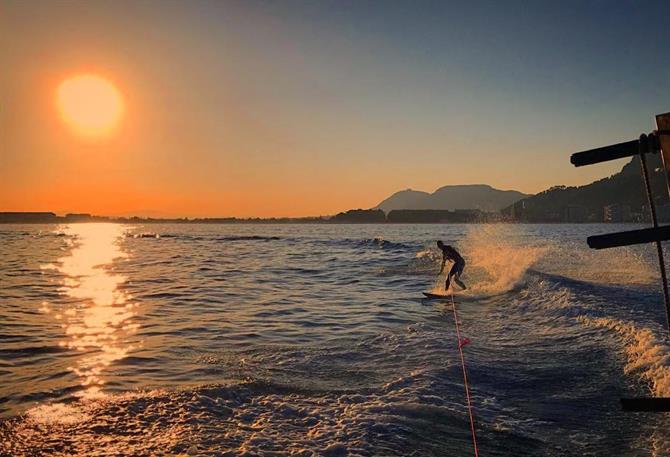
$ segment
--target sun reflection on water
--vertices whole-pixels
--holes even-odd
[[[67,338],[59,343],[63,346],[83,353],[70,369],[79,377],[83,389],[77,396],[87,399],[103,396],[104,372],[112,363],[125,357],[134,347],[128,343],[127,337],[137,330],[138,324],[132,322],[135,305],[129,301],[130,297],[118,287],[126,281],[126,277],[109,270],[114,260],[128,257],[119,244],[124,235],[125,227],[115,224],[72,224],[63,229],[65,234],[73,237],[73,246],[71,252],[49,267],[54,268],[65,276],[61,292],[77,301],[54,316],[61,321]]]

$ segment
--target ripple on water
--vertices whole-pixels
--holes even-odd
[[[28,411],[25,417],[13,419],[0,425],[1,446],[7,454],[19,457],[45,453],[56,456],[67,455],[130,455],[181,454],[211,456],[269,455],[284,456],[350,455],[375,456],[383,448],[396,455],[402,448],[417,455],[445,455],[440,453],[463,453],[469,450],[467,425],[462,421],[463,408],[426,393],[440,374],[419,371],[388,383],[381,388],[365,393],[304,391],[286,386],[257,382],[246,383],[230,386],[205,386],[190,390],[176,391],[154,391],[119,395],[92,401],[40,405]],[[419,442],[421,437],[406,433],[420,424],[432,433],[449,433],[449,439],[436,443],[434,438]]]
[[[653,328],[658,291],[648,285],[647,257],[636,252],[605,256],[577,251],[590,227],[426,225],[418,226],[279,226],[151,225],[122,228],[84,224],[70,227],[26,227],[1,233],[0,306],[7,320],[0,330],[0,410],[8,419],[0,423],[0,454],[15,455],[326,455],[469,455],[471,448],[451,312],[441,303],[422,301],[418,292],[432,288],[440,260],[433,241],[440,238],[456,245],[468,260],[464,280],[472,288],[456,295],[465,334],[472,340],[466,352],[483,455],[604,455],[644,449],[664,456],[663,421],[654,427],[606,407],[623,392],[665,392],[667,357]],[[631,278],[637,288],[620,283]]]

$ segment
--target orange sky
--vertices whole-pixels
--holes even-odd
[[[266,4],[214,3],[188,8],[186,1],[130,4],[71,2],[6,2],[0,15],[2,83],[0,87],[0,211],[27,211],[86,212],[111,215],[212,216],[283,216],[326,215],[353,208],[374,206],[393,192],[407,188],[430,191],[447,184],[487,183],[497,188],[536,192],[555,184],[581,184],[617,171],[623,163],[574,170],[568,162],[570,152],[632,138],[651,120],[652,112],[633,125],[609,114],[607,105],[580,118],[566,104],[526,98],[515,92],[474,82],[453,49],[435,57],[441,64],[435,69],[419,55],[372,35],[344,35],[336,26],[318,27],[303,18],[264,10]],[[114,134],[103,138],[87,138],[77,134],[60,119],[54,102],[57,87],[64,79],[82,73],[95,73],[113,82],[122,95],[126,110]]]

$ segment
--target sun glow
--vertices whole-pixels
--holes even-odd
[[[78,134],[88,137],[99,137],[108,135],[114,131],[122,117],[124,110],[123,100],[120,92],[111,82],[99,76],[92,74],[81,74],[66,79],[58,86],[56,98],[58,110],[62,120]]]

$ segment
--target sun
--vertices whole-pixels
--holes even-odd
[[[124,110],[124,104],[120,91],[109,80],[94,74],[80,74],[65,79],[58,87],[56,96],[57,106],[61,119],[78,134],[87,137],[100,137],[107,136],[113,132],[121,120]]]

